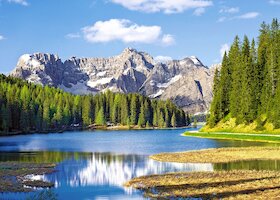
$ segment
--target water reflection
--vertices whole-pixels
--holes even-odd
[[[185,171],[207,171],[220,170],[243,169],[251,169],[262,170],[269,169],[280,170],[280,165],[278,161],[250,161],[220,164],[189,164],[163,163],[154,161],[149,159],[147,155],[163,152],[169,152],[204,149],[208,148],[250,146],[255,146],[274,145],[267,143],[248,142],[224,140],[216,140],[188,137],[182,137],[181,133],[185,131],[175,129],[173,130],[108,131],[82,132],[71,132],[60,134],[42,134],[24,135],[9,137],[1,137],[0,146],[0,161],[11,161],[34,162],[38,163],[45,162],[53,162],[57,163],[57,172],[43,176],[35,176],[32,178],[48,180],[55,183],[55,187],[53,191],[59,199],[143,199],[141,195],[135,191],[127,190],[122,187],[123,183],[135,177],[152,174],[160,174],[168,172]],[[31,194],[15,193],[8,194],[0,194],[0,199],[24,199]]]
[[[63,164],[59,166],[59,172],[52,175],[48,176],[48,180],[56,181],[60,182],[63,177],[67,177],[66,183],[73,187],[85,186],[94,185],[106,185],[121,186],[127,181],[135,177],[152,174],[160,174],[168,172],[185,171],[212,171],[214,167],[210,164],[191,164],[169,163],[165,163],[154,161],[150,159],[145,156],[133,155],[118,155],[106,153],[94,153],[86,162],[82,162],[77,168],[73,167],[74,163],[70,164],[68,163],[72,161],[67,162],[68,164]]]
[[[250,161],[241,161],[225,163],[214,164],[213,167],[215,171],[224,170],[240,170],[238,169],[247,170],[280,170],[280,161],[274,160],[252,160]]]
[[[122,185],[127,181],[135,177],[153,174],[161,174],[169,172],[188,171],[201,171],[234,170],[242,169],[245,170],[280,170],[280,161],[269,160],[267,161],[256,160],[248,161],[242,161],[226,163],[214,164],[207,163],[203,164],[185,163],[170,163],[158,162],[150,159],[144,155],[125,155],[109,153],[87,153],[53,152],[31,152],[13,153],[0,153],[0,161],[7,161],[44,162],[57,162],[57,172],[48,175],[40,176],[34,176],[34,179],[42,179],[48,181],[54,182],[57,188],[62,187],[110,186],[118,187],[122,188]]]
[[[31,176],[31,178],[38,180],[38,179],[48,181],[55,183],[54,192],[64,199],[71,198],[71,195],[82,198],[87,198],[92,195],[96,197],[104,194],[107,199],[115,198],[117,194],[122,199],[130,197],[141,197],[140,193],[122,186],[127,181],[135,177],[152,174],[160,174],[168,172],[185,171],[213,171],[213,164],[192,164],[166,163],[154,161],[143,155],[127,155],[108,153],[86,153],[42,152],[24,152],[20,153],[12,152],[9,153],[0,153],[0,161],[6,161],[39,162],[57,162],[56,172],[51,174],[40,176]],[[1,194],[0,198],[5,197],[17,199],[24,199],[26,194]],[[84,196],[85,197],[80,197],[82,191]],[[111,192],[112,196],[109,195]]]

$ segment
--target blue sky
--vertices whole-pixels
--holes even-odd
[[[7,73],[14,68],[20,55],[27,53],[41,52],[57,54],[64,60],[72,56],[83,57],[106,57],[119,54],[126,47],[132,47],[147,52],[153,56],[171,57],[175,59],[180,59],[187,56],[195,55],[208,66],[221,60],[220,52],[226,50],[235,36],[247,34],[250,38],[257,37],[259,28],[262,21],[271,22],[272,18],[279,18],[280,12],[280,0],[177,0],[70,0],[0,0],[0,72]]]

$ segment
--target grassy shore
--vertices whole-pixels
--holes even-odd
[[[249,124],[237,124],[235,118],[231,118],[222,120],[217,124],[213,127],[211,127],[208,125],[203,126],[200,131],[201,132],[208,132],[213,133],[218,132],[237,133],[244,133],[253,134],[251,133],[258,134],[276,134],[280,135],[280,129],[275,128],[272,123],[268,122],[267,121],[266,117],[263,117],[259,122],[255,121]]]
[[[127,182],[125,186],[141,190],[144,192],[144,196],[156,199],[180,199],[191,198],[214,199],[279,199],[280,195],[280,171],[235,170],[231,170],[227,171],[199,172],[179,172],[160,175],[152,175],[135,178]],[[194,163],[226,163],[238,161],[259,160],[280,160],[280,147],[243,147],[241,148],[223,148],[173,153],[163,153],[150,156],[153,159],[164,162]]]
[[[125,186],[130,187],[144,191],[144,196],[157,199],[174,199],[191,198],[214,199],[268,199],[279,199],[280,195],[280,172],[264,171],[222,171],[220,172],[196,172],[172,173],[161,175],[154,175],[141,177],[133,179],[125,184]]]
[[[214,139],[219,139],[238,140],[248,141],[265,142],[276,143],[280,143],[280,135],[276,134],[265,134],[247,133],[236,133],[218,132],[186,132],[182,135],[187,136],[196,137]]]
[[[280,147],[242,147],[240,148],[225,148],[209,149],[196,151],[192,151],[173,153],[162,153],[150,156],[150,158],[158,161],[167,162],[191,163],[225,163],[238,161],[257,160],[280,160]]]

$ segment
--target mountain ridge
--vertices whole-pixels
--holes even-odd
[[[109,89],[114,92],[129,93],[139,93],[153,98],[157,98],[165,100],[169,99],[189,113],[204,112],[209,109],[209,106],[212,99],[212,85],[214,74],[213,68],[207,68],[196,56],[187,57],[181,60],[172,60],[164,62],[158,62],[150,54],[131,48],[125,48],[121,54],[105,58],[82,58],[72,57],[63,61],[57,55],[46,53],[23,54],[19,59],[16,67],[9,75],[23,79],[37,84],[54,86],[75,94],[95,94]]]

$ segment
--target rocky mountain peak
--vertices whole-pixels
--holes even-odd
[[[165,63],[160,63],[155,60],[147,53],[138,51],[132,48],[125,48],[120,55],[107,58],[79,58],[73,57],[63,62],[57,55],[40,53],[29,54],[25,54],[20,57],[16,67],[11,73],[12,76],[21,78],[37,84],[54,86],[75,94],[85,94],[102,92],[109,89],[114,92],[133,93],[137,92],[153,98],[159,98],[165,100],[170,99],[175,103],[186,111],[191,113],[202,112],[206,111],[209,107],[212,97],[212,84],[214,71],[207,68],[202,63],[197,57],[193,56],[180,60],[169,61]]]

